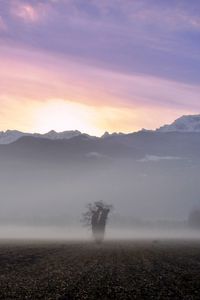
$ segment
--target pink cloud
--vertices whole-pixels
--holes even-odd
[[[134,130],[138,130],[143,127],[151,129],[161,126],[164,123],[170,123],[175,119],[181,115],[194,113],[200,108],[199,99],[200,90],[199,86],[185,84],[142,74],[126,74],[119,72],[115,72],[90,66],[66,56],[57,58],[42,52],[34,52],[29,49],[23,49],[17,48],[13,49],[0,47],[0,55],[4,58],[0,62],[0,98],[1,106],[0,113],[4,112],[4,125],[2,119],[0,124],[3,129],[12,128],[21,123],[21,118],[27,114],[30,119],[35,107],[45,106],[52,102],[57,103],[68,103],[74,107],[84,108],[88,113],[89,122],[90,116],[95,129],[98,134],[102,133],[107,129],[110,131],[122,131],[129,132]],[[17,129],[26,131],[35,130],[32,123],[25,126],[28,121],[25,118],[23,127],[17,127]],[[6,108],[1,108],[3,103]]]
[[[0,47],[0,54],[5,59],[1,61],[0,66],[1,92],[5,93],[8,92],[19,96],[23,93],[27,98],[40,99],[56,98],[69,99],[73,101],[86,103],[90,105],[101,106],[108,104],[115,107],[125,106],[130,108],[143,107],[159,107],[177,109],[195,110],[200,108],[199,99],[200,89],[198,85],[183,83],[143,74],[128,74],[95,67],[76,60],[69,56],[54,57],[43,52],[34,52],[30,49],[15,48],[14,50],[7,48]]]
[[[11,14],[25,22],[30,23],[36,23],[43,20],[47,15],[49,7],[47,4],[42,3],[34,4],[35,5],[26,2],[18,1],[14,1],[11,6]]]

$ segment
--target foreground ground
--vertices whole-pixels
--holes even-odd
[[[96,299],[196,299],[200,299],[200,242],[184,241],[176,243],[175,241],[150,241],[146,242],[136,241],[130,242],[107,242],[103,245],[96,245],[88,242],[54,243],[18,243],[18,244],[2,242],[0,245],[0,299]]]

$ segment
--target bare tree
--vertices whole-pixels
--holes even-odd
[[[103,241],[105,233],[106,224],[108,219],[108,215],[112,207],[111,205],[106,204],[102,201],[97,201],[99,202],[94,202],[92,205],[91,203],[87,205],[87,209],[86,213],[83,214],[83,219],[84,223],[90,227],[91,227],[94,240],[99,243]]]

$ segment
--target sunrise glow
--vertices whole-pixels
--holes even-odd
[[[38,132],[47,132],[51,130],[53,125],[54,130],[58,131],[63,131],[64,129],[73,130],[75,129],[84,132],[89,132],[94,134],[98,134],[98,129],[94,128],[94,124],[92,124],[92,120],[95,113],[94,109],[90,108],[83,104],[73,103],[68,101],[60,100],[52,100],[40,106],[36,112],[35,117],[35,130]]]
[[[90,134],[101,135],[104,131],[117,132],[130,132],[140,130],[141,128],[154,129],[165,123],[169,123],[183,114],[192,114],[200,111],[199,93],[200,94],[199,82],[198,53],[199,49],[195,37],[200,31],[199,16],[193,13],[193,8],[184,1],[185,5],[172,7],[165,2],[159,5],[149,4],[149,1],[144,1],[143,6],[139,6],[136,1],[119,2],[117,7],[114,1],[87,1],[80,7],[76,1],[46,1],[8,0],[0,3],[0,80],[0,130],[14,129],[33,132],[76,130],[84,131]],[[161,22],[160,15],[161,11],[165,11]]]

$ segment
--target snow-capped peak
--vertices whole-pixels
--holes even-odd
[[[163,126],[156,130],[159,132],[200,132],[200,115],[184,115],[173,122],[172,124],[166,125]]]
[[[107,131],[105,131],[103,135],[100,137],[103,138],[114,136],[118,136],[123,135],[125,134],[121,132],[116,132],[110,133]]]
[[[0,144],[7,144],[11,143],[24,136],[28,136],[32,134],[26,133],[25,133],[15,130],[8,130],[6,131],[1,131],[0,134]]]
[[[42,135],[43,137],[55,140],[58,139],[69,139],[69,138],[77,136],[83,134],[80,131],[76,130],[72,131],[68,131],[60,132],[59,133],[53,130],[52,130],[47,133]]]
[[[1,131],[0,134],[0,144],[9,144],[16,141],[17,140],[22,137],[27,136],[40,137],[47,138],[52,140],[65,139],[69,139],[71,138],[83,134],[79,131],[75,130],[76,131],[71,131],[57,132],[53,130],[49,132],[44,134],[34,133],[26,133],[15,130],[8,130],[6,131]]]

